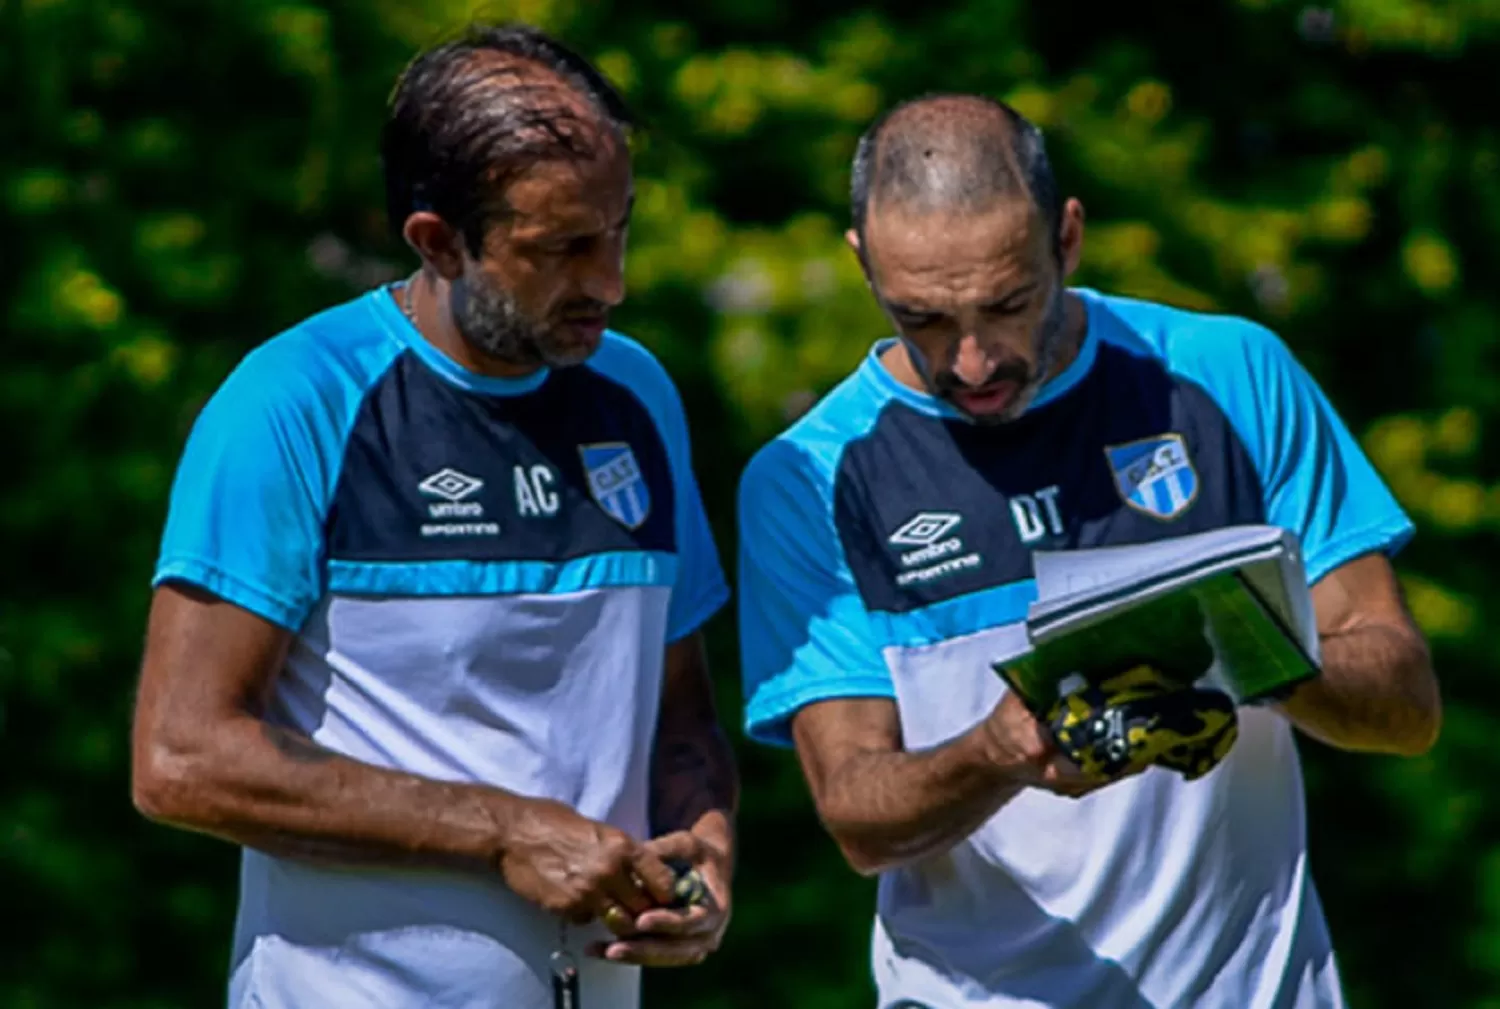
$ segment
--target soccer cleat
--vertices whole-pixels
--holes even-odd
[[[1232,700],[1220,691],[1180,686],[1149,665],[1138,665],[1116,676],[1084,686],[1062,697],[1049,713],[1047,721],[1059,748],[1089,777],[1110,780],[1157,765],[1174,771],[1191,781],[1210,772],[1230,751],[1238,735],[1237,715]]]

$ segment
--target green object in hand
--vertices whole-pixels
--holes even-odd
[[[674,900],[669,906],[674,909],[683,909],[706,902],[708,895],[706,884],[699,872],[686,863],[671,859],[667,863],[676,876],[674,884]]]

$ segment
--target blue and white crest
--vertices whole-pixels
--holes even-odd
[[[1126,504],[1157,519],[1171,520],[1183,513],[1196,499],[1199,481],[1182,435],[1173,433],[1117,446],[1107,447],[1105,451],[1118,490]]]
[[[627,528],[635,529],[644,524],[651,510],[649,489],[630,446],[622,441],[578,446],[591,495],[604,511]]]

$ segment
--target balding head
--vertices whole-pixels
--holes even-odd
[[[868,214],[896,210],[906,214],[982,215],[1007,202],[1020,200],[1032,203],[1051,235],[1056,236],[1062,208],[1040,130],[1007,105],[977,95],[941,94],[921,97],[897,106],[869,127],[856,149],[851,180],[851,205],[854,231],[863,239]]]
[[[979,96],[944,94],[924,97],[902,104],[873,124],[861,140],[855,158],[852,181],[853,227],[846,237],[858,254],[871,290],[902,339],[880,357],[897,381],[940,398],[978,423],[1003,423],[1020,415],[1052,374],[1074,354],[1086,319],[1080,303],[1067,293],[1067,279],[1079,265],[1084,213],[1078,200],[1060,201],[1039,131],[1008,106]]]
[[[390,225],[398,234],[411,213],[430,210],[464,233],[472,252],[477,253],[486,222],[505,210],[496,197],[508,182],[541,160],[597,158],[621,144],[631,118],[619,94],[586,60],[543,33],[525,26],[473,27],[461,37],[418,55],[403,73],[392,98],[382,144]]]

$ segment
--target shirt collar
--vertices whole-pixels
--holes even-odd
[[[378,319],[391,335],[408,348],[430,369],[447,382],[470,391],[488,395],[511,396],[526,394],[539,388],[549,377],[550,370],[545,366],[532,373],[518,377],[505,377],[485,375],[467,369],[437,348],[418,331],[398,305],[395,285],[382,285],[366,295]]]
[[[1086,309],[1086,326],[1081,345],[1073,361],[1061,372],[1045,382],[1026,409],[1027,415],[1058,400],[1076,387],[1089,373],[1098,355],[1099,331],[1103,321],[1098,314],[1094,291],[1084,288],[1070,288],[1069,292],[1079,296]],[[880,359],[881,355],[897,342],[897,337],[887,337],[876,341],[867,354],[861,370],[882,394],[929,415],[968,422],[973,421],[945,401],[926,392],[911,388],[895,378]]]

